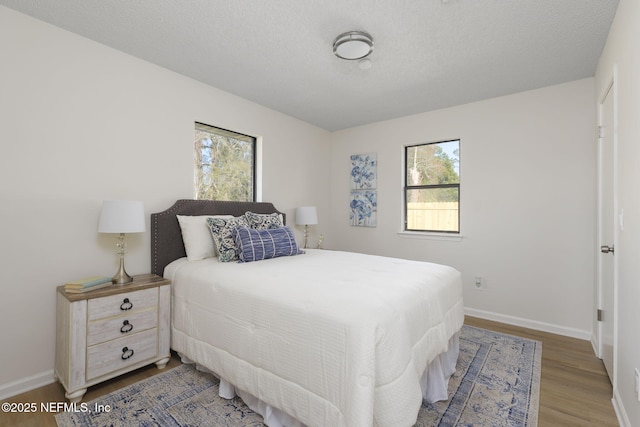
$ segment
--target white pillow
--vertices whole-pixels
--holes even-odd
[[[207,222],[207,218],[212,217],[225,218],[234,217],[231,215],[219,215],[213,216],[209,215],[197,216],[193,216],[177,215],[177,217],[181,230],[188,261],[194,261],[216,256],[215,246]]]

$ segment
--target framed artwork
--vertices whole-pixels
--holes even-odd
[[[377,223],[377,157],[376,153],[368,153],[366,154],[358,154],[350,156],[351,171],[350,174],[350,225],[355,226],[375,227]]]

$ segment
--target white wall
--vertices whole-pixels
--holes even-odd
[[[0,149],[0,222],[2,278],[0,284],[0,370],[0,397],[14,394],[22,387],[52,381],[55,344],[55,288],[66,281],[93,274],[112,275],[117,269],[113,236],[96,233],[102,199],[143,199],[147,213],[163,210],[179,198],[193,198],[193,124],[198,121],[261,137],[263,146],[263,197],[288,214],[293,224],[295,206],[317,204],[321,219],[329,214],[323,207],[329,205],[328,168],[331,154],[326,131],[221,91],[7,9],[0,6]],[[149,234],[130,235],[126,269],[133,275],[150,271]]]
[[[590,78],[565,84],[345,130],[332,134],[332,222],[331,247],[340,249],[450,264],[463,272],[465,306],[471,314],[589,339],[591,335],[594,274],[596,145],[594,135],[595,111],[594,80]],[[402,213],[403,145],[434,141],[461,139],[461,241],[416,239],[400,236]],[[378,158],[378,224],[376,228],[349,227],[349,155],[376,151]],[[474,276],[481,276],[487,287],[482,292],[474,289]]]
[[[640,369],[640,342],[638,335],[640,323],[640,271],[637,264],[640,257],[640,156],[640,52],[637,45],[640,38],[640,3],[635,0],[621,0],[604,50],[600,60],[596,76],[596,92],[598,96],[602,94],[614,75],[614,66],[617,66],[617,99],[616,103],[618,126],[617,132],[618,154],[618,204],[620,209],[624,210],[624,230],[619,233],[619,239],[615,255],[618,262],[617,318],[618,324],[617,340],[618,346],[615,362],[617,377],[614,382],[614,403],[620,417],[627,426],[640,426],[640,406],[634,388],[634,368]]]

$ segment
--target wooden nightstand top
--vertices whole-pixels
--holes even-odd
[[[167,285],[171,284],[170,280],[154,274],[145,274],[141,275],[133,276],[133,282],[121,285],[116,284],[95,290],[82,293],[67,293],[64,289],[64,285],[57,287],[57,292],[65,297],[70,302],[104,297],[121,293],[140,290]]]

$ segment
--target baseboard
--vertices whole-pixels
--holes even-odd
[[[601,359],[601,357],[597,340],[597,338],[593,333],[591,336],[591,343],[594,353],[597,357]]]
[[[565,327],[543,322],[507,315],[469,308],[465,308],[465,314],[470,316],[503,323],[556,334],[585,340],[591,341],[592,334],[591,331],[577,330],[579,329]]]
[[[0,385],[0,401],[8,398],[55,382],[54,372],[53,369],[5,384]]]
[[[613,395],[612,402],[616,416],[621,427],[633,427],[627,415],[623,405],[619,394],[617,389],[613,389]]]

